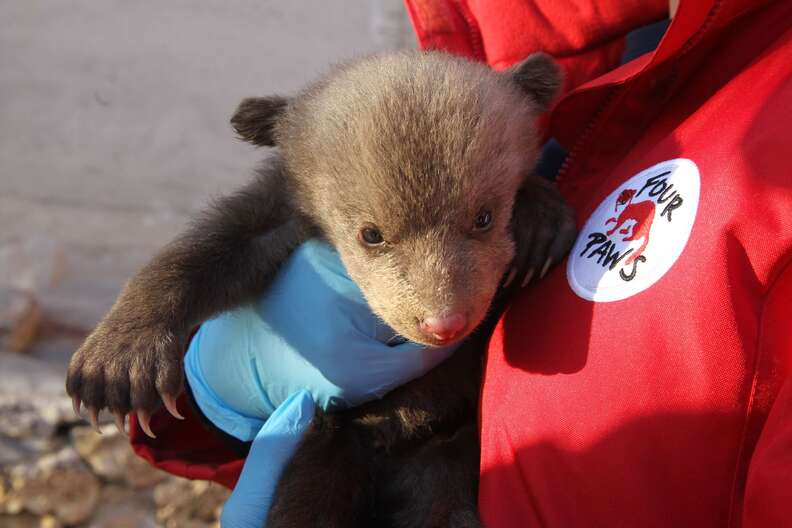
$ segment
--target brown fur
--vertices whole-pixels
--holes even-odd
[[[419,61],[406,54],[364,60],[341,70],[329,83],[321,84],[297,99],[275,128],[276,139],[295,183],[296,200],[338,250],[349,273],[360,286],[373,310],[398,332],[416,342],[436,345],[419,331],[415,322],[439,313],[469,312],[469,332],[482,320],[515,250],[509,229],[515,195],[534,163],[536,154],[534,122],[537,110],[509,77],[495,75],[487,67],[428,53]],[[358,243],[356,233],[366,223],[380,228],[387,244],[381,249],[371,250]],[[494,216],[492,229],[480,235],[472,233],[473,221],[480,209],[490,209]]]
[[[161,394],[176,394],[182,383],[181,354],[191,327],[262,292],[292,250],[308,237],[321,236],[333,244],[375,313],[401,334],[417,342],[437,345],[417,328],[420,320],[441,313],[464,312],[469,322],[464,335],[474,334],[451,359],[428,375],[393,392],[384,399],[335,416],[320,414],[282,480],[267,526],[350,526],[370,522],[377,526],[475,526],[475,506],[475,436],[468,425],[475,414],[480,349],[497,311],[490,309],[505,271],[514,266],[520,274],[538,270],[548,258],[560,261],[575,235],[572,215],[551,185],[530,176],[536,159],[535,118],[558,90],[558,70],[546,56],[536,55],[504,74],[441,53],[399,53],[363,59],[340,67],[293,99],[274,97],[244,100],[231,122],[242,138],[258,145],[279,147],[247,188],[219,202],[130,281],[113,308],[73,357],[67,382],[68,392],[90,406],[125,413],[134,408],[154,412]],[[361,243],[358,235],[365,226],[377,226],[385,241],[375,248]],[[492,225],[486,230],[474,230],[475,218],[484,210],[492,212]],[[460,475],[472,475],[471,482],[462,485]],[[428,478],[415,473],[425,465]]]

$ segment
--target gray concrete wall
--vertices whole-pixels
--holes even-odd
[[[109,305],[125,279],[185,225],[187,217],[214,196],[244,182],[261,153],[235,139],[227,120],[241,98],[252,95],[294,91],[336,61],[384,48],[415,46],[400,0],[307,0],[286,2],[263,0],[7,0],[0,3],[0,289],[10,287],[35,290],[50,317],[79,326],[90,326]],[[68,345],[55,354],[65,362]]]

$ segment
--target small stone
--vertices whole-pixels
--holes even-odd
[[[100,483],[71,447],[65,447],[55,453],[43,456],[33,464],[19,464],[9,470],[10,489],[6,494],[8,499],[5,506],[7,512],[19,511],[23,510],[40,516],[49,515],[55,516],[59,522],[70,525],[82,523],[90,517],[99,502]]]
[[[0,348],[5,348],[15,352],[24,352],[28,350],[40,332],[43,316],[42,309],[33,294],[27,291],[4,288],[0,290]]]
[[[102,491],[99,507],[92,518],[89,528],[157,528],[153,513],[154,505],[150,492],[130,489],[114,485],[108,485]]]
[[[70,401],[65,392],[65,372],[35,358],[0,351],[0,370],[3,374],[3,381],[0,385],[0,414],[3,418],[0,422],[0,435],[8,438],[25,440],[30,446],[37,441],[47,442],[53,437],[58,425],[75,421]]]
[[[102,435],[98,434],[89,426],[77,426],[71,429],[70,433],[73,445],[82,458],[100,478],[113,482],[124,482],[134,488],[149,488],[160,482],[166,477],[165,473],[155,468],[136,455],[129,444],[128,439],[117,430],[114,425],[104,425],[100,428]]]
[[[4,528],[41,528],[41,521],[40,517],[30,514],[4,514],[0,513],[0,526]]]
[[[14,495],[10,495],[5,504],[4,512],[12,515],[17,514],[23,511],[24,507],[23,500],[19,497]]]
[[[66,524],[77,524],[90,518],[96,508],[99,495],[99,484],[95,476],[87,471],[74,469],[70,471],[60,471],[52,475],[49,483],[54,495],[54,514]]]
[[[156,520],[164,526],[206,528],[212,526],[218,522],[220,512],[230,493],[227,489],[215,484],[203,481],[190,481],[169,476],[167,480],[157,486],[154,491],[154,500],[157,506]]]
[[[184,520],[171,520],[165,523],[166,528],[211,528],[213,525],[213,523],[209,522],[200,521],[192,519],[188,519]]]
[[[22,352],[29,350],[41,333],[44,322],[44,310],[39,298],[40,294],[56,285],[62,277],[65,265],[65,255],[61,244],[53,239],[34,236],[6,238],[0,246],[0,349]]]
[[[40,528],[63,528],[63,524],[55,517],[51,515],[44,515],[40,520],[39,524]]]

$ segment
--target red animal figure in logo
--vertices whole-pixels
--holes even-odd
[[[631,202],[636,194],[636,189],[625,189],[618,197],[614,209],[618,213],[620,208],[624,207],[619,216],[610,218],[605,223],[606,227],[610,222],[616,222],[615,226],[606,233],[610,237],[618,228],[620,234],[627,235],[621,240],[627,242],[642,239],[640,247],[629,255],[624,264],[628,265],[635,261],[643,253],[649,242],[651,228],[655,213],[655,204],[651,199],[635,203]],[[624,225],[631,220],[635,222],[631,227]]]

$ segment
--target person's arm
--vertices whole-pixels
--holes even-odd
[[[743,510],[743,528],[760,528],[772,526],[784,526],[792,522],[792,379],[788,379],[776,399],[762,433],[750,464]]]
[[[759,372],[764,378],[765,388],[780,388],[774,401],[768,402],[762,393],[753,397],[754,415],[763,416],[769,405],[769,411],[750,462],[742,511],[744,528],[758,528],[772,526],[786,526],[792,522],[792,375],[792,334],[789,330],[789,316],[792,303],[792,269],[788,268],[782,276],[775,281],[766,301],[762,315],[759,354]],[[749,423],[745,441],[752,442],[755,434],[753,424]]]

